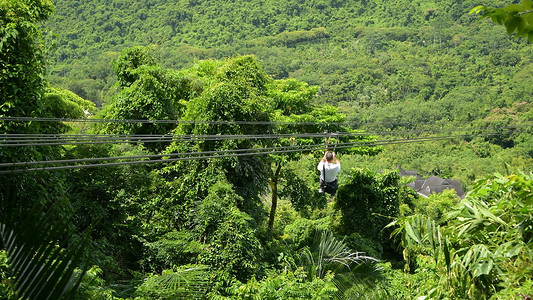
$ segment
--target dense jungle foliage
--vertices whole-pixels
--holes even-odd
[[[410,130],[413,136],[426,131],[422,124],[432,124],[432,131],[463,134],[471,128],[455,132],[469,122],[502,122],[495,125],[481,125],[504,133],[498,136],[475,138],[467,145],[459,144],[449,148],[446,143],[427,143],[413,147],[427,147],[418,154],[409,146],[395,145],[393,153],[399,153],[392,161],[388,151],[368,165],[374,172],[400,164],[425,174],[438,173],[457,178],[467,185],[476,180],[476,175],[498,170],[505,173],[505,163],[511,164],[513,171],[528,169],[529,161],[520,160],[531,156],[531,135],[520,128],[508,128],[510,123],[531,121],[532,65],[532,47],[524,40],[507,37],[502,27],[467,12],[479,4],[498,7],[508,3],[501,1],[395,1],[284,1],[248,1],[238,4],[226,1],[149,1],[132,3],[128,1],[93,1],[77,2],[57,0],[55,13],[45,25],[46,31],[45,39],[56,46],[49,50],[49,81],[99,105],[112,96],[116,79],[110,63],[127,47],[151,45],[154,56],[162,67],[178,69],[191,67],[198,59],[214,59],[251,54],[255,55],[266,73],[275,79],[293,78],[319,87],[317,101],[337,106],[350,122],[358,123],[361,128],[375,131]],[[470,164],[483,170],[471,170]]]
[[[533,297],[533,109],[533,48],[528,42],[533,4],[530,0],[513,3],[502,1],[352,1],[324,0],[302,1],[223,1],[25,0],[0,0],[0,192],[0,297],[10,299],[528,299]],[[317,164],[324,150],[266,153],[259,155],[224,155],[243,151],[323,144],[323,132],[351,134],[333,136],[337,142],[364,145],[337,149],[342,168],[336,197],[319,194]],[[400,165],[426,177],[434,175],[459,181],[468,194],[462,199],[451,189],[425,198],[406,185],[415,178],[400,176],[396,167]],[[142,137],[169,135],[186,137],[282,134],[278,139],[221,139],[148,140]],[[93,137],[88,143],[57,143],[57,135]],[[124,142],[94,142],[95,136],[105,138],[129,135]],[[200,159],[179,159],[184,152],[218,156]],[[30,139],[30,146],[12,146],[21,137]],[[85,169],[84,164],[96,162],[109,164]],[[160,120],[169,122],[119,122],[123,120]],[[51,140],[40,144],[35,140],[44,136]]]

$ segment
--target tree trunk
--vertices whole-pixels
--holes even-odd
[[[271,233],[273,228],[276,209],[277,208],[278,192],[278,182],[279,176],[281,169],[281,163],[277,163],[275,172],[272,175],[270,179],[269,183],[271,190],[272,195],[271,198],[271,206],[268,227],[268,232]]]

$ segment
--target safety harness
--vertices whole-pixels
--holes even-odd
[[[327,192],[328,193],[334,193],[336,190],[336,184],[330,186],[331,183],[327,183],[325,180],[325,163],[323,163],[322,177],[320,177],[320,180],[319,193]],[[324,134],[329,136],[326,136],[325,137],[325,148],[327,153],[329,150],[329,143],[333,135],[338,135],[336,134],[331,134],[333,133],[328,134],[326,130]],[[335,152],[338,142],[338,138],[336,138],[335,141],[333,152]]]

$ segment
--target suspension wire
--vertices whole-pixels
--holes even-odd
[[[223,138],[228,135],[195,135],[191,134],[187,135],[163,134],[78,134],[12,134],[4,133],[0,135],[3,141],[22,141],[26,142],[43,141],[51,141],[62,140],[66,141],[73,140],[96,140],[119,139],[130,139],[159,138],[163,139],[168,138]],[[418,133],[431,131],[426,128],[419,130],[396,130],[392,131],[378,130],[364,130],[352,132],[337,132],[337,135],[357,135],[386,134],[390,135],[392,133]],[[318,136],[323,135],[323,133],[308,133],[298,134],[273,134],[251,135],[232,135],[231,138],[240,136],[244,137],[255,136],[294,136],[305,136],[315,134]],[[512,128],[521,128],[526,126],[515,125],[515,126],[480,128],[484,130],[495,128],[499,129]],[[469,128],[461,127],[457,128],[448,128],[448,130],[443,130],[439,128],[439,132],[446,132],[464,130]],[[438,132],[434,130],[430,132]]]
[[[73,159],[63,160],[41,161],[22,162],[10,163],[0,163],[0,167],[5,167],[26,165],[45,164],[67,163],[96,161],[109,160],[132,159],[152,158],[169,157],[185,155],[201,155],[221,153],[246,152],[245,151],[273,150],[286,149],[310,147],[316,147],[321,145],[295,145],[293,146],[285,146],[262,148],[250,148],[242,149],[222,150],[218,150],[195,152],[170,153],[166,154],[157,154],[145,155],[129,156],[107,157],[93,158]]]
[[[353,121],[341,122],[305,122],[261,121],[220,121],[198,120],[159,120],[137,119],[107,119],[85,118],[59,118],[37,117],[9,117],[5,116],[0,118],[0,121],[21,122],[60,122],[83,123],[130,123],[153,124],[216,124],[223,125],[227,124],[232,125],[238,124],[249,125],[360,125],[409,125],[413,124],[417,125],[424,124],[464,124],[473,123],[470,121],[444,121],[440,122],[426,121],[426,123],[416,122],[357,122]],[[508,121],[500,120],[502,121],[489,121],[492,123],[504,123]]]
[[[60,122],[83,123],[130,123],[153,124],[204,124],[233,125],[237,124],[248,125],[274,125],[276,124],[291,125],[295,124],[300,125],[314,125],[319,124],[323,125],[332,124],[341,124],[337,122],[286,122],[264,121],[220,121],[198,120],[159,120],[137,119],[99,119],[91,118],[87,119],[65,118],[56,118],[34,117],[0,117],[0,121],[23,122]]]
[[[130,156],[106,157],[94,158],[72,159],[62,160],[40,161],[5,163],[0,163],[0,167],[7,167],[46,164],[68,163],[97,161],[108,160],[133,159],[169,157],[184,155],[199,155],[221,153],[225,153],[249,151],[270,150],[290,149],[307,148],[312,149],[323,146],[321,144],[316,144],[312,145],[300,145],[284,146],[261,148],[234,149],[232,150],[219,150],[196,152],[173,153]],[[399,139],[395,140],[367,141],[349,142],[341,143],[339,144],[346,147],[355,146],[385,142],[399,142],[403,139]],[[431,138],[417,138],[420,139],[436,139],[441,137],[433,137]],[[443,137],[446,138],[455,138],[453,137]],[[414,141],[418,139],[410,139]]]
[[[183,140],[178,139],[166,139],[164,140],[138,140],[130,141],[126,140],[122,141],[111,141],[79,142],[67,143],[63,142],[53,143],[44,143],[22,144],[0,144],[0,147],[5,147],[38,146],[61,145],[73,145],[96,144],[111,144],[134,143],[170,142],[182,141]],[[225,139],[197,139],[199,140],[191,139],[187,139],[183,141],[197,141],[195,142],[202,141],[213,140],[217,141],[230,139],[231,138]],[[259,139],[258,137],[248,138],[241,137],[239,138],[232,138],[230,140],[243,139]],[[496,135],[502,133],[486,133],[486,135]],[[263,138],[278,138],[276,137],[260,137]]]
[[[195,141],[218,140],[257,139],[269,139],[290,138],[294,137],[303,138],[313,138],[322,137],[324,133],[306,133],[302,134],[269,134],[247,135],[149,135],[145,136],[135,135],[111,137],[113,136],[97,137],[88,137],[72,138],[68,137],[64,139],[60,138],[52,138],[42,137],[44,138],[21,139],[25,137],[15,136],[13,141],[9,139],[0,140],[0,147],[19,146],[34,146],[57,145],[88,144],[117,143],[123,142],[128,143],[153,142]],[[343,136],[365,136],[371,134],[365,133],[360,133],[356,132],[352,133],[347,132],[340,135]],[[3,136],[0,133],[0,138]]]
[[[161,135],[117,135],[109,134],[105,135],[91,134],[93,135],[83,134],[76,135],[74,134],[67,135],[55,134],[0,134],[0,138],[4,138],[0,142],[0,147],[29,146],[43,146],[62,145],[85,144],[129,143],[144,143],[167,142],[182,141],[217,140],[240,139],[266,139],[289,138],[293,137],[312,138],[322,137],[324,133],[304,133],[302,134],[269,134],[247,135],[173,135],[169,134]],[[469,130],[469,128],[451,128],[448,130],[441,130],[435,131],[426,130],[394,132],[387,131],[365,132],[345,132],[336,134],[339,136],[366,136],[374,134],[383,135],[416,134],[426,133],[431,132],[436,133],[453,132]],[[517,126],[492,127],[476,129],[472,127],[470,130],[481,131],[522,128],[528,125]]]
[[[207,152],[213,154],[218,153],[231,152],[230,154],[214,155],[192,156],[175,158],[165,159],[151,160],[131,161],[112,163],[87,164],[83,165],[58,166],[50,167],[32,168],[26,169],[4,170],[0,171],[0,174],[5,174],[29,172],[37,171],[71,169],[95,167],[108,166],[127,165],[149,163],[163,163],[177,161],[200,159],[223,158],[229,157],[246,156],[256,155],[273,154],[295,152],[303,152],[317,150],[321,150],[324,146],[321,144],[311,148],[306,148],[294,149],[294,147],[290,149],[278,151],[272,150],[273,151],[235,153],[236,150],[215,151]],[[358,146],[360,145],[351,145],[347,146],[342,146],[338,148],[349,148]],[[373,146],[364,144],[363,144],[359,146]],[[124,159],[121,157],[117,157],[113,159]],[[236,149],[239,150],[252,150],[250,149]],[[196,153],[184,153],[189,155]],[[103,158],[107,160],[111,158]],[[82,159],[86,161],[90,159]],[[257,150],[264,150],[261,148]],[[196,152],[199,154],[203,152]],[[169,156],[168,154],[163,156]]]
[[[273,154],[295,152],[305,152],[323,149],[323,144],[317,145],[307,145],[264,148],[242,149],[215,151],[196,152],[176,154],[174,155],[187,155],[202,154],[202,156],[194,156],[163,159],[152,160],[130,161],[110,163],[105,163],[78,165],[60,166],[33,168],[5,170],[1,170],[0,174],[9,174],[29,172],[49,170],[59,170],[109,166],[127,165],[149,163],[163,163],[177,161],[200,159],[205,159],[231,157],[257,155]],[[472,135],[458,135],[454,136],[430,137],[421,138],[392,140],[373,141],[354,143],[345,143],[341,144],[336,148],[370,147],[384,145],[431,141],[447,139],[463,138],[472,137]],[[55,161],[58,162],[84,162],[100,160],[108,160],[125,159],[128,157],[109,157],[107,158],[101,158]],[[2,164],[2,167],[39,164],[47,164],[48,160],[43,162],[29,162],[7,163]],[[142,156],[129,157],[132,158],[139,158],[162,157],[171,156],[174,154],[162,154],[164,155]],[[228,153],[230,154],[212,155],[203,155],[206,154],[218,154],[221,153]],[[250,151],[261,151],[259,152],[248,152]],[[268,149],[272,151],[263,151]],[[241,151],[244,153],[235,153]],[[485,136],[483,135],[475,135],[478,136]]]

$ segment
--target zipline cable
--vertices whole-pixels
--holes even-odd
[[[352,122],[348,121],[338,122],[329,122],[325,121],[319,122],[305,122],[261,121],[221,121],[199,120],[159,120],[137,119],[120,119],[72,118],[58,118],[36,117],[9,117],[5,116],[0,118],[0,121],[21,122],[60,122],[83,123],[130,123],[153,124],[207,124],[230,125],[238,124],[247,125],[361,125],[408,125],[412,124],[416,125],[425,124],[434,124],[438,125],[447,124],[462,124],[473,123],[470,121],[445,121],[441,122],[427,121],[426,123],[418,121],[414,122]],[[491,123],[506,123],[506,120],[489,121]]]
[[[82,123],[130,123],[153,124],[206,124],[229,125],[233,125],[237,124],[242,125],[272,125],[277,124],[290,125],[294,124],[303,125],[312,125],[319,124],[323,125],[332,124],[339,124],[341,123],[329,122],[286,122],[264,121],[220,121],[198,120],[159,120],[137,119],[97,119],[91,118],[87,119],[65,118],[55,118],[33,117],[0,117],[0,121],[23,122],[59,122]]]
[[[41,161],[20,162],[6,163],[0,163],[0,167],[9,167],[25,165],[46,164],[64,163],[85,162],[107,160],[129,159],[152,158],[171,156],[175,156],[191,154],[194,155],[233,152],[245,151],[268,150],[274,150],[292,148],[315,147],[320,147],[319,143],[314,145],[302,145],[284,146],[261,148],[238,149],[228,150],[218,150],[198,152],[173,153],[130,156],[108,157],[61,160]],[[403,139],[395,139],[367,141],[359,141],[336,143],[338,145],[351,147],[349,145],[357,146],[377,143],[410,141],[452,139],[464,137],[468,135],[455,135],[453,136],[423,137],[419,138]],[[487,135],[494,135],[492,134],[484,134]]]
[[[169,157],[185,155],[200,155],[222,153],[229,153],[238,152],[266,150],[289,149],[293,148],[314,147],[318,145],[297,145],[295,146],[286,146],[263,148],[250,148],[242,149],[220,150],[193,152],[172,153],[166,154],[157,154],[145,155],[129,156],[107,157],[93,158],[73,159],[63,160],[41,161],[22,162],[10,163],[0,163],[0,167],[7,167],[28,165],[45,164],[68,163],[97,161],[108,160],[133,159],[152,158]]]
[[[62,135],[54,134],[44,134],[46,135],[30,134],[26,135],[20,134],[0,134],[0,147],[33,146],[41,146],[91,144],[124,143],[147,143],[164,142],[187,141],[216,140],[241,139],[265,139],[288,138],[300,137],[301,138],[314,138],[323,137],[323,133],[304,133],[302,134],[268,134],[246,135],[171,135],[169,134],[163,135],[65,135],[64,139]],[[446,130],[434,131],[425,130],[423,131],[403,131],[402,133],[416,134],[427,133],[448,133],[464,131],[482,131],[512,129],[520,128],[524,126],[507,126],[494,128],[493,127],[477,129],[459,128]],[[336,134],[343,137],[352,136],[387,135],[393,135],[392,132],[380,131],[382,132],[344,132]]]
[[[230,154],[214,155],[194,156],[175,158],[152,160],[131,161],[111,163],[106,163],[79,165],[46,167],[23,169],[0,170],[0,174],[8,174],[49,170],[54,170],[84,168],[106,166],[126,165],[148,163],[161,163],[185,160],[218,158],[257,155],[312,151],[322,149],[323,144],[317,145],[308,145],[277,147],[272,147],[270,151],[263,151],[270,148],[259,148],[216,151],[196,152],[184,153],[190,155],[199,154],[232,153]],[[397,144],[417,142],[459,138],[465,138],[469,135],[462,135],[458,136],[430,137],[425,138],[379,141],[370,141],[357,143],[347,143],[337,146],[337,148],[368,147],[392,144]],[[11,167],[23,165],[38,164],[46,164],[52,161],[45,161],[41,162],[29,162],[7,163],[2,164],[3,167]],[[126,159],[126,157],[111,157],[107,158],[82,159],[74,160],[67,160],[70,162],[87,162],[93,160],[105,160]],[[171,156],[173,154],[165,154],[163,155],[153,155],[159,157]],[[135,156],[135,158],[147,158],[152,157],[152,155],[149,156]],[[258,151],[262,149],[262,152],[245,152],[248,151]],[[281,149],[287,149],[278,151],[274,148]],[[235,152],[243,151],[243,153],[235,153]],[[304,146],[309,148],[302,149]],[[68,161],[64,159],[62,162]]]
[[[89,164],[83,165],[58,166],[54,167],[31,168],[27,169],[4,170],[0,171],[0,174],[7,174],[39,171],[52,170],[59,170],[72,169],[96,167],[109,166],[125,165],[155,163],[163,163],[177,161],[200,159],[222,158],[242,156],[273,154],[295,152],[303,152],[323,149],[321,148],[324,146],[320,143],[319,147],[302,149],[291,149],[279,151],[253,152],[236,153],[217,155],[195,156],[176,158],[152,160],[131,161],[112,163]],[[354,144],[349,146],[339,147],[340,148],[354,147]],[[364,147],[369,145],[360,145]],[[187,153],[191,155],[195,153]],[[235,150],[231,151],[235,153]],[[215,151],[216,153],[221,151]]]
[[[4,136],[4,140],[0,140],[0,148],[1,147],[24,146],[37,146],[60,145],[83,144],[121,143],[160,142],[189,141],[225,140],[245,140],[291,138],[313,138],[322,137],[323,133],[307,133],[303,134],[269,134],[247,135],[165,135],[143,136],[132,135],[130,136],[121,136],[113,137],[109,136],[103,137],[87,137],[75,138],[67,137],[66,139],[56,138],[52,139],[48,138],[41,138],[23,139],[16,135],[13,140],[8,136]],[[371,134],[353,132],[355,133],[342,133],[341,136],[366,136]],[[0,133],[0,139],[3,137]]]

